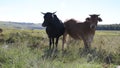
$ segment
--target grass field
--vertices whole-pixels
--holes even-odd
[[[70,38],[67,39],[67,41],[66,45],[68,45],[68,48],[66,48],[66,51],[62,52],[61,47],[62,49],[62,37],[61,37],[59,42],[58,51],[56,52],[51,53],[50,57],[49,55],[48,57],[49,53],[48,47],[49,49],[48,43],[48,39],[46,34],[44,30],[24,30],[8,29],[4,29],[4,31],[0,36],[0,68],[106,68],[114,68],[118,65],[120,65],[120,31],[96,31],[96,33],[89,53],[84,52],[84,46],[82,41],[76,41]]]

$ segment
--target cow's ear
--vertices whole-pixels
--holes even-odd
[[[86,21],[90,21],[90,20],[89,16],[87,19],[86,17]]]
[[[47,13],[40,12],[44,15]]]
[[[103,20],[100,18],[98,18],[98,21],[101,22]]]

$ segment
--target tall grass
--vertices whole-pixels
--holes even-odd
[[[0,36],[0,40],[4,40],[0,42],[0,68],[103,68],[107,67],[109,68],[113,68],[120,63],[120,41],[119,43],[120,36],[120,32],[118,31],[97,31],[95,35],[94,40],[93,42],[89,53],[84,52],[84,46],[82,41],[76,41],[72,39],[68,38],[67,44],[65,44],[69,46],[68,47],[63,53],[61,49],[62,47],[62,36],[60,39],[58,49],[57,51],[53,51],[52,53],[48,50],[49,46],[48,45],[48,39],[46,34],[44,30],[26,30],[4,29],[3,35]]]

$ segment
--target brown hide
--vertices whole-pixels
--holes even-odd
[[[91,29],[90,27],[90,23],[88,22],[89,23],[82,22],[78,22],[73,19],[71,19],[69,20],[64,23],[66,30],[66,31],[72,38],[76,39],[80,39],[81,37],[80,36],[86,35],[90,33],[94,34],[95,30],[96,29]]]
[[[89,48],[93,39],[95,32],[95,31],[98,21],[102,21],[102,19],[98,17],[100,15],[92,14],[94,15],[90,15],[90,18],[86,18],[86,21],[82,22],[79,22],[73,19],[67,20],[68,21],[64,22],[65,28],[65,32],[63,38],[63,50],[64,48],[64,44],[66,41],[66,37],[68,33],[72,38],[79,40],[77,39],[82,39],[84,43],[85,47],[85,48]]]

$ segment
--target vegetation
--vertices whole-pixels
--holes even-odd
[[[22,29],[44,29],[41,25],[41,24],[28,23],[22,22],[16,22],[4,21],[0,21],[0,27],[4,28],[5,27],[9,29],[9,28]],[[107,25],[98,25],[96,29],[99,30],[120,30],[120,24],[111,24]]]
[[[43,26],[42,28],[41,24],[28,23],[24,22],[16,22],[4,21],[0,21],[0,27],[3,28],[9,28],[22,29],[43,29]]]
[[[112,24],[108,25],[99,25],[97,26],[97,30],[120,30],[120,24]]]
[[[85,52],[83,47],[83,42],[81,41],[76,41],[69,37],[68,37],[66,45],[68,45],[65,51],[63,53],[62,50],[62,36],[60,39],[58,49],[59,50],[51,52],[49,49],[48,42],[49,41],[46,34],[44,30],[25,30],[7,29],[3,29],[3,33],[0,36],[0,68],[106,68],[115,68],[120,62],[120,41],[119,43],[120,35],[120,31],[96,31],[96,33],[89,53]]]

